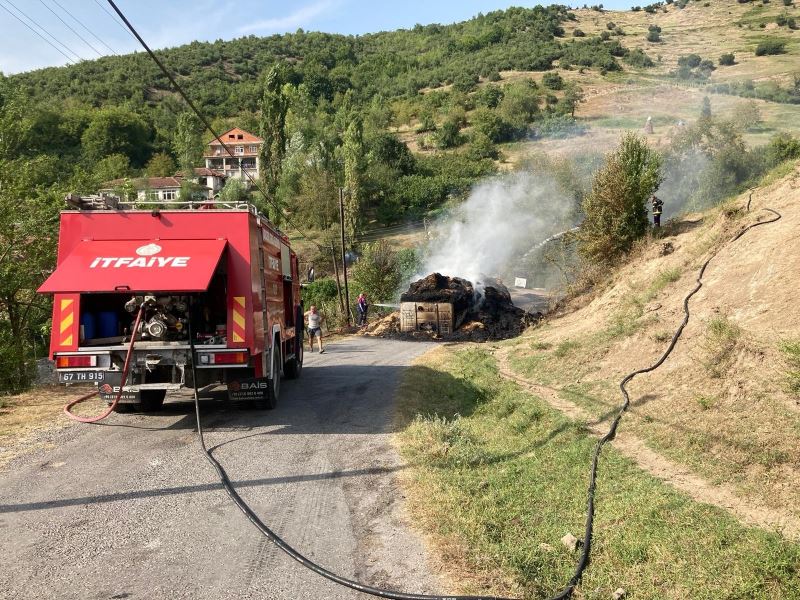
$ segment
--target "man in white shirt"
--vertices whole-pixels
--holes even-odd
[[[310,351],[313,352],[313,342],[315,335],[318,341],[319,353],[324,353],[321,338],[321,326],[323,318],[318,312],[316,306],[312,305],[309,310],[309,311],[304,314],[307,319],[307,328],[309,341]]]

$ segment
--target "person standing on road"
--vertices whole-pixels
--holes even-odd
[[[324,351],[321,339],[321,326],[323,318],[318,312],[316,306],[312,305],[305,315],[307,319],[307,327],[310,351],[313,353],[313,344],[315,335],[318,341],[319,353],[323,353]]]
[[[652,205],[653,223],[654,228],[660,228],[660,221],[663,210],[663,201],[656,196],[654,194],[651,198]]]
[[[361,293],[358,297],[357,305],[358,319],[358,325],[363,328],[367,326],[367,317],[368,305],[366,297],[364,293]]]

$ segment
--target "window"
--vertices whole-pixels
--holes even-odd
[[[236,146],[235,149],[235,154],[238,155],[243,155],[244,153],[244,147],[242,146]]]
[[[257,153],[258,151],[258,146],[252,145],[249,148],[249,152],[252,153]]]
[[[242,140],[243,138],[243,134],[238,134],[237,137],[238,140]]]
[[[175,190],[163,190],[161,193],[161,199],[164,200],[176,200],[177,196],[177,195]]]

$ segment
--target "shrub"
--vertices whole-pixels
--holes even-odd
[[[325,278],[323,279],[318,279],[311,283],[304,284],[302,294],[304,307],[307,308],[313,305],[320,307],[336,300],[338,295],[336,281],[331,278]]]
[[[644,52],[640,49],[637,48],[629,52],[629,54],[623,59],[630,65],[637,68],[649,68],[654,66],[653,60]]]
[[[500,117],[495,111],[484,109],[478,109],[472,116],[471,120],[476,133],[481,133],[494,143],[498,143],[508,141],[513,138],[513,128]]]
[[[612,31],[617,27],[615,23],[611,21],[610,21],[606,24],[607,30]]]
[[[793,0],[783,0],[783,5],[787,7],[793,6]]]
[[[687,55],[683,55],[679,57],[677,62],[679,66],[686,66],[690,68],[694,68],[700,65],[702,59],[699,55],[695,54],[691,54]]]
[[[656,43],[661,41],[660,34],[656,31],[650,30],[652,31],[649,31],[646,37],[647,41],[652,43]]]
[[[785,42],[780,40],[772,39],[762,41],[758,44],[755,50],[755,56],[775,55],[782,54],[785,50]]]
[[[573,36],[576,37],[584,37],[586,36],[585,32],[580,29],[578,29],[576,28],[573,32]]]
[[[580,255],[591,263],[612,263],[630,250],[636,240],[645,235],[648,227],[647,202],[662,181],[660,156],[649,148],[644,138],[630,132],[623,137],[618,148],[606,157],[606,163],[595,175],[590,193],[584,198],[582,205],[585,218],[578,235]]]
[[[459,146],[464,142],[464,138],[460,133],[460,126],[456,118],[448,118],[435,134],[435,140],[437,148],[444,149],[453,148]]]
[[[624,31],[621,27],[616,27],[614,30],[614,34],[618,36],[624,36],[626,35]]]
[[[479,81],[479,77],[474,74],[461,73],[455,77],[453,81],[453,89],[466,93],[472,91],[477,85]]]
[[[475,132],[472,136],[467,154],[472,158],[479,159],[488,159],[495,160],[499,158],[499,152],[496,147],[488,136],[481,132]]]
[[[775,166],[787,160],[800,158],[800,141],[787,133],[779,133],[772,138],[766,147],[767,160],[769,161],[768,167]]]
[[[800,397],[800,341],[795,340],[793,341],[786,341],[782,342],[780,348],[783,354],[787,369],[786,375],[788,391],[796,397]]]
[[[558,73],[554,72],[548,72],[543,75],[542,84],[546,87],[553,90],[559,90],[563,89],[564,85],[564,80]]]
[[[658,33],[662,33],[662,29],[658,26],[654,24],[650,24],[648,28],[648,31],[654,31]]]
[[[608,31],[602,31],[599,35],[600,39],[603,41],[607,41],[611,38],[611,33]]]
[[[384,239],[373,243],[367,243],[362,246],[362,256],[353,268],[352,273],[352,285],[356,293],[364,293],[373,301],[388,301],[394,299],[402,282],[403,273],[398,260],[398,255]]]
[[[730,66],[735,64],[735,55],[732,53],[725,53],[720,56],[719,61],[719,65],[724,66]]]

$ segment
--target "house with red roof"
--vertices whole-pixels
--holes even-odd
[[[257,181],[260,173],[260,164],[259,153],[265,140],[240,128],[233,128],[219,135],[221,142],[215,138],[208,143],[204,155],[206,168],[224,173],[226,177],[242,179],[249,184],[248,174]]]

